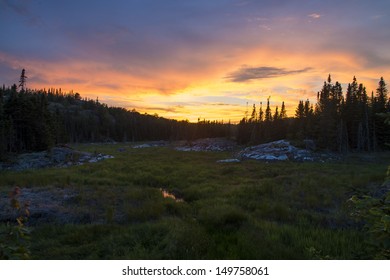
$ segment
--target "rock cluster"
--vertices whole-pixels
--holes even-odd
[[[176,150],[183,151],[231,151],[235,149],[237,145],[234,141],[223,138],[204,138],[206,139],[201,139],[185,143],[184,145],[181,145],[175,148]]]
[[[105,209],[102,204],[94,199],[84,199],[82,204],[86,203],[85,207],[80,207],[80,201],[81,197],[80,192],[71,188],[40,188],[36,187],[32,188],[20,188],[20,194],[17,199],[21,205],[28,204],[29,215],[26,226],[34,226],[40,224],[101,224],[107,222]],[[8,222],[12,223],[16,223],[16,218],[21,214],[10,206],[10,198],[8,194],[4,192],[0,192],[0,223]],[[124,217],[119,214],[115,218],[119,221],[123,221]],[[83,190],[83,196],[87,192],[92,190]]]
[[[168,145],[167,144],[167,142],[163,141],[156,141],[154,142],[150,142],[142,144],[140,144],[132,146],[132,148],[138,149],[143,148],[161,147]]]
[[[76,198],[76,194],[70,190],[57,188],[51,189],[42,189],[38,190],[30,188],[20,188],[20,197],[18,197],[19,202],[23,205],[27,202],[29,204],[28,208],[30,214],[28,218],[28,225],[33,225],[39,222],[42,223],[61,223],[76,222],[78,218],[77,218],[76,213],[72,213],[72,209],[76,209],[73,204],[71,208],[67,206]],[[5,193],[0,194],[0,222],[5,222],[10,221],[14,222],[19,214],[9,206],[9,196]]]
[[[37,169],[49,167],[67,167],[75,165],[81,165],[85,163],[93,163],[98,162],[102,160],[113,158],[111,155],[97,154],[90,153],[77,151],[69,147],[54,147],[47,151],[32,153],[21,154],[11,162],[0,162],[0,170],[9,170],[20,171],[30,169]]]
[[[299,149],[295,147],[285,140],[281,140],[263,144],[249,147],[243,150],[239,154],[239,158],[246,159],[252,159],[270,161],[288,160],[303,161],[313,161],[312,153],[307,150]]]
[[[230,159],[218,160],[217,163],[239,163],[240,161],[239,159],[234,158]]]
[[[300,149],[290,144],[290,142],[285,140],[281,140],[272,142],[246,148],[238,153],[238,158],[243,159],[251,159],[267,161],[284,161],[288,160],[301,162],[308,161],[325,161],[334,158],[334,155],[328,154],[322,154],[311,151],[307,149]]]

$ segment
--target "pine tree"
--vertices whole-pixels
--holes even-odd
[[[304,107],[303,112],[304,112],[303,114],[305,118],[312,118],[314,116],[314,112],[313,105],[311,105],[309,99],[307,99],[304,104],[303,109]],[[303,101],[302,102],[303,104]]]
[[[253,104],[253,109],[251,114],[251,118],[249,120],[249,126],[251,131],[250,142],[252,143],[256,143],[257,139],[258,126],[257,117],[257,112],[255,104]]]
[[[287,118],[287,114],[284,101],[282,103],[280,115],[279,114],[280,119],[285,119]]]
[[[360,121],[359,116],[359,110],[358,85],[355,75],[353,78],[353,82],[348,85],[345,101],[345,104],[343,112],[343,121],[344,119],[348,137],[348,142],[349,140],[348,147],[351,149],[355,150],[357,147],[358,132],[359,122]]]
[[[368,108],[368,97],[366,92],[366,88],[361,83],[358,88],[357,96],[358,98],[358,119],[357,144],[357,150],[361,151],[364,150],[368,151],[371,147],[370,142],[369,119]]]
[[[388,94],[387,86],[383,78],[381,76],[378,87],[376,91],[376,98],[377,108],[378,112],[386,112],[388,101],[387,92]]]
[[[267,107],[265,113],[265,121],[267,122],[271,122],[272,120],[272,112],[270,106],[270,98],[271,97],[267,98]]]
[[[21,89],[21,91],[24,91],[26,87],[26,83],[27,77],[25,74],[25,69],[22,69],[21,76],[20,74],[19,86]]]
[[[322,89],[319,93],[318,91],[316,108],[315,112],[316,124],[315,134],[318,141],[319,146],[325,148],[333,150],[340,150],[342,146],[342,141],[344,141],[343,132],[344,127],[342,119],[343,99],[342,88],[340,82],[332,83],[331,75],[329,75],[327,81],[325,81]]]
[[[259,115],[259,120],[258,118],[259,122],[262,122],[264,119],[264,113],[262,107],[262,102],[260,102]]]
[[[295,112],[295,117],[298,119],[303,119],[305,116],[305,108],[304,104],[302,100],[300,100]]]
[[[275,111],[273,118],[273,121],[275,121],[279,120],[280,116],[278,110],[278,106],[276,106]]]
[[[250,119],[248,120],[251,122],[256,122],[257,118],[257,113],[256,106],[257,105],[253,104],[253,107]]]
[[[386,146],[385,144],[390,142],[390,128],[389,124],[385,123],[384,119],[382,115],[389,111],[388,105],[389,101],[387,94],[388,93],[387,86],[382,76],[377,87],[375,96],[373,99],[372,109],[373,121],[373,145],[375,150],[377,147],[381,148],[385,148]]]
[[[6,123],[4,111],[4,93],[5,89],[3,85],[3,89],[0,89],[0,160],[3,158],[6,152],[7,143],[6,140]]]

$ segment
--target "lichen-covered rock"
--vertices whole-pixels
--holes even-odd
[[[319,154],[307,149],[300,149],[290,144],[290,142],[285,140],[281,140],[254,146],[252,146],[245,149],[238,153],[238,158],[245,159],[251,159],[267,161],[284,161],[288,160],[301,162],[308,161],[324,161],[335,158],[334,154]],[[315,148],[312,144],[310,148]]]

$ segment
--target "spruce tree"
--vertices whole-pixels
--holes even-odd
[[[280,115],[279,114],[280,119],[285,119],[287,118],[287,114],[284,101],[282,103]]]
[[[265,113],[265,121],[267,122],[271,122],[272,120],[272,112],[270,106],[270,98],[271,97],[267,98],[267,107]]]
[[[313,105],[311,105],[309,99],[307,99],[304,104],[303,109],[304,107],[303,112],[304,112],[303,114],[305,118],[312,118],[314,116],[314,112]],[[302,102],[303,104],[303,101]]]
[[[7,143],[6,140],[6,124],[4,110],[4,85],[2,90],[1,88],[0,91],[0,160],[3,158],[6,152]]]
[[[262,107],[262,102],[260,102],[259,115],[259,120],[258,118],[259,122],[262,122],[264,119],[264,113]]]
[[[387,86],[383,78],[384,77],[381,77],[379,82],[378,87],[376,90],[376,104],[378,112],[382,113],[386,112],[388,101],[387,92],[388,94]]]
[[[21,91],[24,91],[26,87],[26,83],[27,77],[25,74],[26,70],[25,72],[25,69],[22,69],[21,76],[20,74],[19,86],[21,89]]]
[[[347,130],[348,138],[349,143],[348,144],[349,148],[355,150],[357,147],[358,131],[360,118],[359,120],[359,108],[358,87],[359,87],[355,76],[353,78],[353,82],[348,85],[345,101],[345,104],[343,112],[343,118],[345,122],[346,130]]]
[[[273,118],[274,123],[275,122],[279,120],[280,116],[278,110],[278,106],[276,106],[275,111]]]
[[[376,94],[373,100],[372,110],[373,120],[373,135],[374,149],[378,148],[387,148],[386,143],[390,143],[390,126],[384,120],[383,114],[389,111],[388,105],[389,101],[387,94],[388,92],[387,86],[382,76],[376,90]]]
[[[253,107],[250,119],[248,120],[251,122],[256,122],[257,118],[257,113],[256,106],[257,105],[253,104]]]
[[[295,117],[298,119],[303,119],[305,115],[305,107],[303,101],[304,100],[300,100],[295,112]]]

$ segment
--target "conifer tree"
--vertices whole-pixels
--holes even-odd
[[[372,101],[373,102],[372,106],[373,124],[373,142],[374,150],[378,148],[386,148],[385,143],[390,143],[390,126],[384,121],[383,114],[389,111],[389,100],[387,95],[388,91],[387,86],[382,76],[376,90],[376,94]]]
[[[256,122],[257,118],[257,113],[256,106],[257,105],[253,104],[253,107],[250,119],[248,120],[251,122]]]
[[[20,74],[19,86],[21,89],[21,91],[24,91],[26,87],[26,83],[27,77],[25,74],[25,69],[22,69],[21,76]]]
[[[309,99],[307,99],[304,104],[303,114],[305,118],[312,118],[314,116],[314,112],[313,105],[311,105]],[[303,104],[303,101],[302,102]]]
[[[379,82],[378,87],[376,90],[376,104],[378,112],[386,112],[388,101],[387,92],[388,94],[387,86],[383,78],[384,77],[381,77]]]
[[[305,107],[303,101],[304,100],[300,100],[295,112],[295,117],[298,119],[303,119],[305,115]]]
[[[260,102],[259,115],[259,120],[258,118],[259,122],[262,122],[264,119],[264,113],[262,107],[262,102]]]
[[[279,114],[280,119],[285,119],[287,118],[287,114],[284,101],[282,103],[280,115]]]
[[[273,121],[277,122],[275,121],[279,120],[280,116],[278,110],[278,106],[276,106],[275,111],[273,118]]]
[[[357,145],[357,137],[359,122],[359,106],[358,89],[358,85],[355,75],[353,78],[353,82],[349,84],[347,89],[344,108],[343,113],[343,121],[344,119],[348,137],[348,142],[349,140],[348,147],[351,149],[356,149]]]
[[[7,144],[6,141],[6,127],[4,109],[4,85],[2,90],[1,88],[0,91],[0,160],[2,159],[6,152],[6,148]]]
[[[267,122],[271,122],[272,120],[272,112],[270,106],[270,97],[268,97],[267,100],[267,107],[265,113],[265,121]]]

